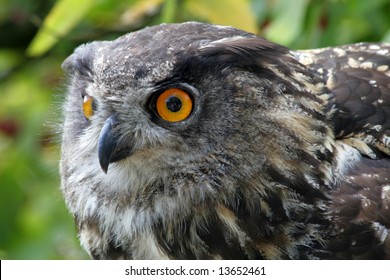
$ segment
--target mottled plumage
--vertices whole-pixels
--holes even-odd
[[[243,31],[232,28],[198,23],[186,23],[155,26],[123,36],[111,42],[94,42],[80,47],[64,62],[63,66],[70,77],[64,116],[61,167],[62,189],[67,205],[75,219],[82,245],[93,258],[154,259],[247,259],[390,258],[390,188],[388,171],[390,167],[390,108],[390,44],[361,44],[307,51],[293,51]],[[174,121],[167,120],[160,107],[161,96],[172,90],[190,97],[189,115]],[[186,104],[181,97],[171,96],[162,103],[171,114],[181,113]]]

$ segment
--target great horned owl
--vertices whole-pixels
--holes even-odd
[[[81,46],[64,62],[63,67],[69,75],[69,84],[64,114],[61,167],[62,189],[67,205],[75,219],[81,243],[92,258],[155,259],[319,259],[390,258],[390,44],[360,44],[306,51],[293,51],[254,35],[234,28],[200,23],[184,23],[155,26],[123,36],[113,41],[94,42]]]

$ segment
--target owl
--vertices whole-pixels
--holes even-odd
[[[62,192],[68,208],[74,218],[81,244],[93,259],[390,259],[390,43],[375,44],[363,43],[314,50],[294,51],[247,32],[230,27],[189,22],[178,24],[162,24],[122,36],[115,40],[94,42],[79,47],[62,64],[68,78],[66,100],[63,107],[64,115],[60,168]]]

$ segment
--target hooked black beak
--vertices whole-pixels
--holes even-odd
[[[119,136],[120,136],[119,132],[115,129],[118,123],[117,119],[115,115],[111,115],[105,122],[99,136],[98,143],[98,156],[100,165],[103,171],[107,173],[108,168],[109,164],[120,160],[126,157],[131,154],[132,149],[128,147],[121,148],[119,144]]]
[[[100,165],[103,171],[107,174],[108,167],[110,163],[112,155],[117,146],[117,142],[118,140],[113,131],[113,128],[117,125],[117,121],[115,116],[110,116],[105,122],[99,136],[98,145],[98,156]]]

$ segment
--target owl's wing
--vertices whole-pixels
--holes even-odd
[[[361,43],[347,46],[297,52],[293,53],[300,62],[319,73],[323,78],[327,86],[334,94],[334,105],[337,110],[334,116],[336,143],[334,170],[336,179],[333,188],[329,213],[334,226],[335,235],[327,248],[335,254],[331,257],[348,259],[361,258],[385,258],[390,259],[390,44],[373,44]]]

